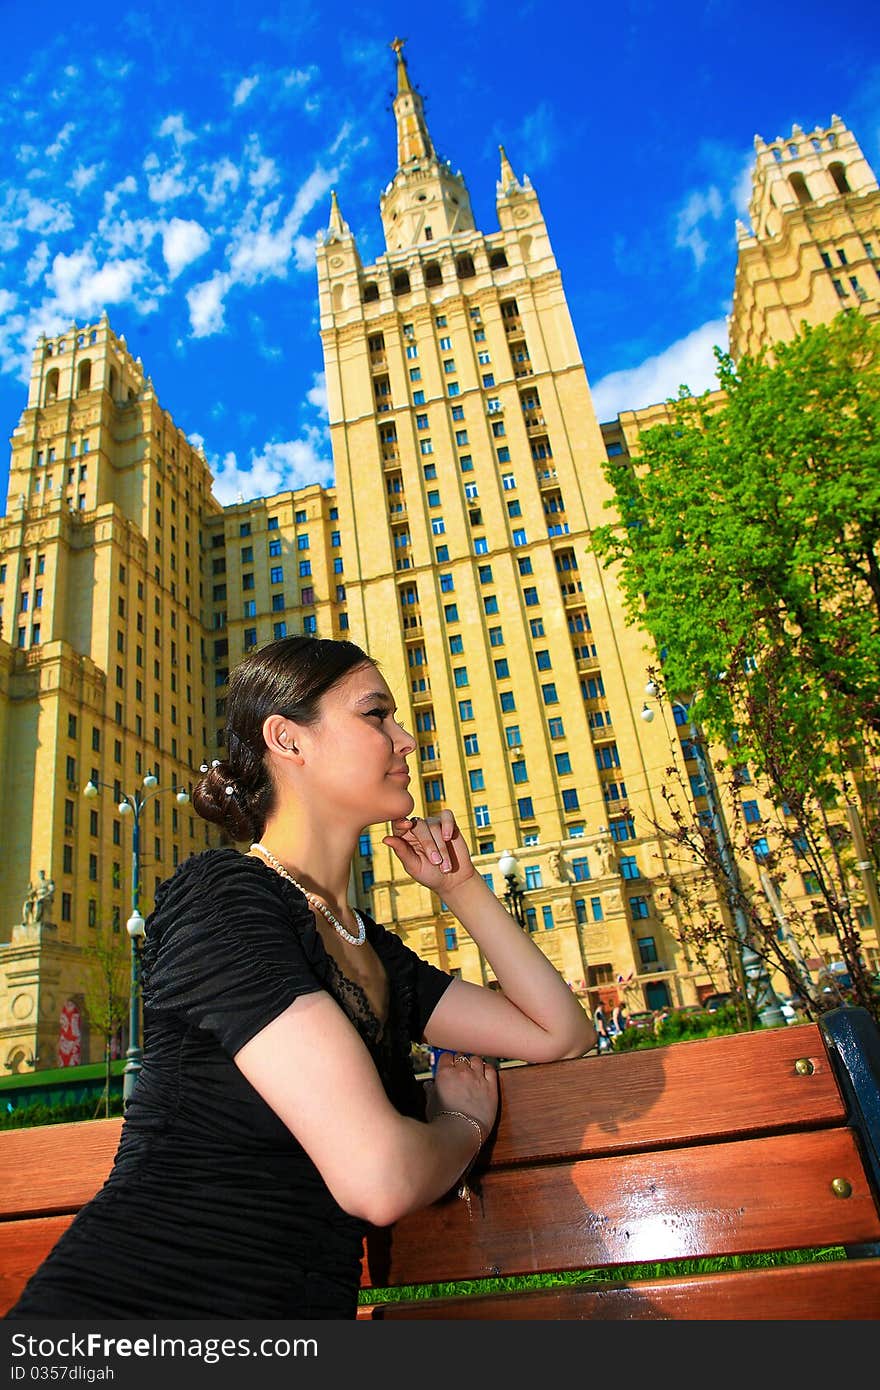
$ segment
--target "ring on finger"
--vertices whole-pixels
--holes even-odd
[[[471,1065],[469,1057],[465,1054],[457,1053],[454,1057],[454,1065],[463,1062],[470,1068]]]

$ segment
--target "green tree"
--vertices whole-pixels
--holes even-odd
[[[748,764],[763,778],[777,805],[789,808],[789,837],[819,855],[818,869],[845,957],[856,976],[864,974],[859,931],[844,885],[853,875],[854,854],[834,834],[845,802],[857,809],[875,872],[880,858],[880,431],[880,327],[857,314],[841,314],[830,325],[803,328],[796,338],[757,358],[733,359],[717,351],[719,391],[696,398],[685,388],[670,406],[670,422],[644,432],[635,459],[610,460],[605,471],[615,490],[617,519],[594,532],[594,546],[606,566],[616,564],[629,618],[648,630],[661,654],[664,686],[689,702],[692,716],[729,755],[730,766]]]
[[[90,1028],[100,1034],[104,1042],[105,1085],[102,1100],[105,1116],[110,1116],[111,1056],[112,1042],[128,1019],[130,979],[130,950],[128,937],[99,921],[86,951],[87,965],[83,996]]]

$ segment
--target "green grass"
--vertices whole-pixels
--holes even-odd
[[[361,1290],[359,1296],[359,1304],[376,1304],[434,1298],[501,1293],[584,1284],[599,1284],[623,1281],[631,1284],[642,1280],[809,1263],[832,1262],[848,1258],[842,1245],[811,1249],[671,1261],[547,1274],[524,1275]]]

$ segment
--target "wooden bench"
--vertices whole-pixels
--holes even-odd
[[[663,1048],[502,1070],[500,1123],[486,1148],[470,1209],[453,1195],[367,1239],[363,1283],[365,1290],[541,1272],[611,1270],[615,1279],[549,1288],[364,1305],[361,1317],[379,1319],[873,1319],[880,1316],[880,1033],[865,1010],[839,1008],[817,1023],[676,1044]],[[77,1210],[100,1186],[112,1163],[121,1121],[104,1120],[0,1132],[0,1310],[5,1311]],[[626,1280],[626,1265],[843,1246],[846,1259],[773,1268],[675,1274],[648,1280]]]

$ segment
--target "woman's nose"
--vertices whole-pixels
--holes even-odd
[[[402,726],[397,725],[398,733],[396,740],[397,751],[403,756],[407,756],[413,752],[417,745],[413,736],[405,730]]]

